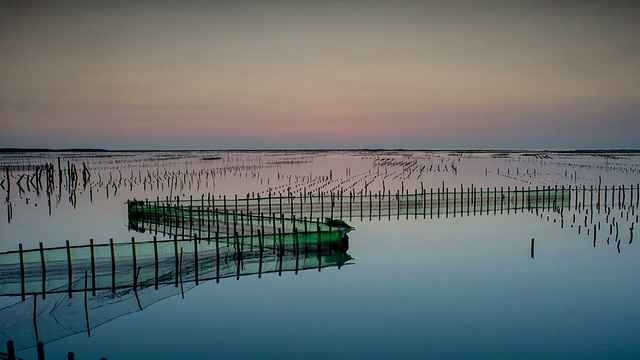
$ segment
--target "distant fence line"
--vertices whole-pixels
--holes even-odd
[[[385,194],[381,192],[364,194],[324,193],[282,196],[254,197],[241,198],[236,195],[232,200],[225,196],[217,199],[209,193],[198,198],[181,199],[180,197],[150,200],[141,200],[137,209],[144,219],[149,225],[158,224],[167,228],[167,233],[180,230],[187,223],[191,226],[199,226],[201,231],[207,223],[215,224],[217,232],[222,222],[226,228],[230,218],[249,219],[250,223],[257,219],[271,219],[275,216],[302,221],[308,219],[341,218],[339,219],[396,217],[405,216],[424,217],[457,216],[524,211],[537,209],[550,210],[561,208],[607,207],[623,209],[631,205],[637,207],[640,197],[639,184],[628,186],[623,185],[609,188],[549,186],[540,188],[506,187],[482,188],[470,187],[425,189],[393,193],[389,191]]]

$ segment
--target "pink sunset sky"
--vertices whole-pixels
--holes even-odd
[[[0,1],[0,147],[19,147],[135,149],[267,149],[332,148],[485,149],[514,148],[640,148],[640,7],[631,2],[546,1],[470,1],[466,2],[432,1],[192,1],[181,2],[75,1],[38,2]]]

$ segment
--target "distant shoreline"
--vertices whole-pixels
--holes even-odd
[[[608,154],[612,153],[621,154],[640,154],[640,149],[582,149],[560,150],[504,149],[400,149],[402,148],[394,149],[214,149],[204,150],[200,149],[178,150],[168,150],[164,149],[150,150],[115,150],[84,148],[52,149],[44,148],[0,148],[0,154],[21,153],[117,153],[125,152],[134,153],[173,152],[250,152],[254,153],[261,152],[340,152],[351,151],[376,152],[416,152],[414,151],[437,152],[472,153],[553,153],[576,154]]]

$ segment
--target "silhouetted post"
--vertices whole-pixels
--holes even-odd
[[[283,263],[284,250],[283,246],[282,229],[278,229],[278,244],[279,252],[278,250],[279,264],[278,275],[280,276],[282,275]]]
[[[460,194],[459,192],[460,202],[460,216],[463,217],[464,215],[464,189],[461,183]],[[454,198],[454,208],[455,206],[456,201]],[[456,190],[455,186],[454,188],[454,192]],[[455,209],[454,211],[454,218],[455,216]]]
[[[264,250],[264,246],[262,237],[263,233],[262,234],[259,228],[258,231],[259,251],[259,262],[258,277],[260,280],[262,273],[263,260]]]
[[[67,356],[67,360],[75,360],[75,354],[72,352],[68,352]]]
[[[456,189],[454,186],[453,191],[453,217],[456,217]]]
[[[175,285],[176,289],[179,285],[180,269],[180,260],[178,250],[177,235],[173,235],[174,255],[174,259],[175,271],[174,269],[175,277]]]
[[[153,236],[154,256],[155,279],[154,286],[156,290],[158,289],[159,277],[159,258],[158,251],[157,236]]]
[[[198,241],[199,237],[197,233],[196,235],[195,233],[193,242],[194,246],[194,258],[195,276],[195,280],[196,286],[199,285],[199,276],[198,247]]]
[[[471,189],[473,200],[472,202],[473,206],[473,214],[475,217],[476,213],[476,190],[474,185],[472,183],[471,188]]]
[[[535,247],[535,241],[532,237],[530,245],[530,255],[531,259],[534,259]]]
[[[10,360],[14,360],[16,359],[15,355],[15,351],[14,344],[12,340],[8,340],[7,343],[7,359]]]
[[[486,209],[486,215],[489,215],[490,211],[490,187],[487,187],[487,191],[486,196],[487,200]],[[495,204],[495,199],[494,202]],[[495,191],[495,188],[494,189]]]
[[[437,217],[440,218],[440,188],[437,188]]]
[[[448,218],[449,210],[449,191],[447,187],[444,191],[445,193],[445,214],[446,218]],[[444,187],[444,182],[443,184],[443,189]]]
[[[379,216],[379,220],[381,220],[382,202],[382,195],[381,191],[378,191],[378,198]]]
[[[433,218],[433,188],[429,188],[429,216],[432,220]]]
[[[68,277],[68,294],[69,298],[72,298],[72,286],[73,282],[72,280],[73,276],[72,263],[71,256],[70,241],[66,239],[66,251],[67,257]]]
[[[24,261],[23,246],[21,242],[19,245],[19,252],[20,268],[21,288],[21,297],[23,302],[26,298],[25,291],[26,293],[25,276],[25,270]]]
[[[40,242],[39,245],[40,257],[41,261],[42,277],[42,298],[46,300],[46,269],[45,258],[44,253],[43,242]]]
[[[373,192],[369,191],[369,221],[371,221],[372,217],[372,193]]]
[[[391,220],[391,191],[389,188],[388,193],[388,220]]]
[[[282,200],[283,198],[281,192],[279,195],[279,210],[280,214],[283,214]]]
[[[42,341],[38,341],[37,344],[37,359],[40,360],[45,360],[45,357],[44,344]]]
[[[89,293],[87,290],[88,279],[87,278],[88,272],[86,269],[84,272],[84,320],[87,326],[87,335],[91,336],[91,325],[89,322]],[[95,294],[96,288],[94,283],[93,289],[93,293]]]
[[[361,191],[360,192],[360,219],[362,222],[363,214],[363,192],[365,190],[363,190]]]
[[[215,235],[216,256],[216,283],[219,283],[220,275],[220,260],[219,241],[219,234],[217,231]]]
[[[113,238],[110,238],[109,242],[111,259],[111,265],[112,285],[112,292],[115,293],[116,287],[116,267],[115,252]]]

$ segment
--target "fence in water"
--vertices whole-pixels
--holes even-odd
[[[112,319],[135,311],[167,297],[182,293],[203,281],[255,275],[290,272],[343,266],[350,261],[348,238],[337,231],[324,231],[249,237],[234,236],[232,240],[212,239],[173,240],[163,241],[137,242],[132,238],[131,243],[75,246],[57,248],[25,250],[0,254],[0,295],[30,297],[32,301],[22,301],[0,311],[4,323],[0,325],[0,334],[9,331],[18,348],[33,347],[34,341],[50,341],[79,332],[88,331]]]
[[[87,331],[115,317],[134,311],[167,297],[181,293],[203,281],[272,273],[295,272],[348,264],[352,258],[348,253],[348,237],[343,236],[346,229],[335,222],[321,222],[319,218],[381,218],[459,216],[519,212],[539,210],[559,216],[565,211],[574,213],[571,222],[580,231],[593,231],[593,247],[596,243],[596,231],[605,235],[603,243],[609,244],[609,235],[619,251],[622,238],[617,234],[624,218],[630,223],[629,244],[633,238],[633,221],[639,193],[637,185],[598,189],[584,187],[580,188],[509,189],[443,189],[377,194],[343,196],[339,194],[237,199],[215,199],[210,196],[199,199],[131,202],[129,208],[129,227],[138,230],[172,234],[172,240],[136,241],[135,237],[126,243],[95,244],[49,248],[23,249],[0,254],[0,295],[30,297],[34,302],[22,301],[0,312],[4,320],[33,311],[24,329],[34,328],[36,340],[43,339],[47,341],[81,331]],[[56,317],[64,312],[65,304],[76,304],[73,323],[62,329],[53,330],[60,323]],[[25,347],[33,346],[34,332],[26,331],[24,338],[13,335]],[[601,232],[599,220],[592,217],[601,207],[606,218]],[[26,321],[23,315],[20,321],[6,321],[7,326]],[[620,210],[619,216],[613,213],[614,208]]]
[[[529,211],[537,209],[551,211],[556,209],[594,207],[625,208],[634,204],[637,208],[640,192],[637,185],[628,187],[580,188],[565,187],[525,188],[450,188],[425,189],[384,194],[380,192],[367,194],[321,193],[298,196],[270,196],[266,198],[217,198],[203,195],[200,199],[161,199],[138,201],[130,209],[130,223],[135,230],[192,236],[186,229],[209,234],[216,232],[231,236],[243,223],[249,228],[239,230],[250,232],[263,227],[263,221],[273,232],[280,227],[284,233],[284,224],[278,225],[278,220],[294,224],[299,221],[302,225],[313,219],[336,218],[342,219],[365,218],[419,217],[462,216]]]

